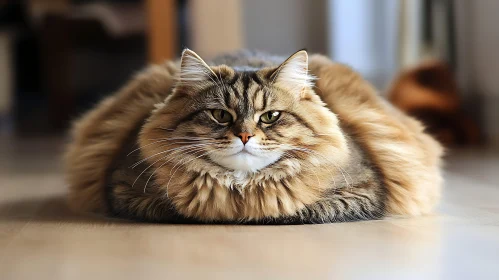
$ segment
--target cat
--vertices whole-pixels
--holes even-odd
[[[382,99],[368,83],[348,67],[334,62],[321,55],[308,56],[306,50],[299,51],[286,59],[257,52],[243,51],[221,56],[207,63],[193,51],[185,49],[179,61],[151,66],[131,80],[123,89],[105,100],[75,123],[66,156],[70,207],[77,211],[103,213],[110,216],[138,221],[174,223],[293,224],[324,223],[378,219],[388,216],[414,216],[431,212],[440,197],[442,181],[440,167],[443,150],[435,140],[424,132],[423,126]]]

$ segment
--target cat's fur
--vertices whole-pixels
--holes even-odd
[[[348,67],[334,63],[321,55],[312,55],[309,61],[305,51],[298,52],[279,65],[284,59],[250,52],[242,52],[214,59],[209,68],[193,51],[186,50],[183,55],[180,67],[171,62],[151,67],[139,75],[118,93],[104,101],[75,125],[72,142],[66,155],[70,187],[70,205],[76,210],[108,213],[118,217],[144,221],[177,222],[261,223],[317,223],[381,218],[386,215],[418,215],[430,212],[439,199],[441,182],[440,169],[441,147],[425,133],[420,123],[397,110],[378,96],[370,85]],[[207,109],[223,109],[232,114],[234,120],[228,125],[219,125]],[[258,120],[259,115],[270,110],[282,111],[281,116],[274,124],[266,125]],[[253,137],[244,147],[238,137],[239,133],[249,131]],[[249,151],[228,155],[230,149],[245,149]],[[306,66],[316,78],[308,75]]]

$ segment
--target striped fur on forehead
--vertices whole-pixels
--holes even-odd
[[[263,110],[267,106],[270,95],[268,86],[265,80],[261,73],[254,71],[239,72],[227,67],[213,67],[213,70],[218,77],[216,82],[210,81],[205,81],[204,88],[200,88],[197,93],[191,94],[192,101],[195,101],[194,107],[199,108],[216,108],[221,106],[225,109],[232,109],[236,111],[244,117],[248,117],[254,112]]]
[[[222,83],[214,83],[191,97],[194,102],[190,107],[200,111],[204,109],[215,108],[222,108],[234,114],[236,121],[232,130],[235,134],[246,130],[255,131],[259,114],[269,110],[278,110],[284,112],[278,124],[260,128],[267,139],[284,143],[291,142],[301,146],[310,146],[317,141],[313,137],[323,134],[329,134],[339,138],[341,132],[336,131],[338,123],[333,113],[326,109],[321,101],[306,100],[300,101],[292,94],[288,93],[286,89],[274,87],[271,80],[272,74],[276,69],[268,68],[257,71],[238,71],[226,66],[213,67],[213,71],[219,76]],[[203,135],[210,134],[206,131],[214,128],[209,125],[209,118],[200,122],[195,120],[192,116],[188,115],[184,119],[189,121],[191,126],[201,126],[196,131],[203,132]],[[173,110],[172,113],[187,112],[187,109]],[[345,146],[339,141],[339,147]],[[185,101],[180,102],[185,106]]]
[[[197,99],[199,104],[207,104],[212,106],[221,105],[235,110],[243,117],[249,117],[257,111],[264,111],[272,99],[283,99],[290,95],[304,99],[320,102],[318,98],[313,99],[312,78],[308,73],[308,54],[304,51],[300,51],[291,56],[278,67],[271,67],[260,69],[249,67],[236,67],[232,68],[225,65],[209,67],[197,54],[189,50],[185,50],[182,56],[179,82],[177,87],[178,91],[186,91],[192,95],[209,92],[210,94]],[[277,88],[280,94],[274,94]],[[219,104],[222,99],[224,104]]]
[[[262,81],[258,77],[258,73],[253,71],[249,72],[237,72],[238,79],[233,82],[230,86],[232,100],[232,104],[236,104],[237,110],[241,117],[247,118],[251,118],[255,111],[255,100],[254,96],[263,90],[263,85]]]

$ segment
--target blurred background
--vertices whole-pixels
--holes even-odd
[[[0,0],[0,133],[14,139],[64,136],[71,121],[90,108],[105,96],[113,93],[135,73],[148,64],[176,58],[184,47],[189,47],[208,59],[221,52],[244,48],[257,49],[286,56],[300,49],[326,54],[335,60],[350,65],[375,85],[377,89],[398,107],[422,120],[431,132],[447,146],[494,144],[499,137],[499,76],[499,34],[496,28],[499,24],[499,1],[491,0],[470,1],[461,0],[228,0]]]

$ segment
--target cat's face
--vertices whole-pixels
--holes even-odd
[[[163,163],[198,170],[215,166],[224,168],[229,171],[252,173],[268,168],[279,168],[279,162],[283,160],[293,160],[304,166],[311,166],[333,160],[334,153],[341,157],[340,150],[344,148],[345,141],[339,128],[335,115],[326,108],[312,89],[311,77],[307,74],[308,58],[305,51],[300,51],[292,56],[277,68],[244,71],[223,66],[209,67],[194,53],[188,50],[183,53],[181,65],[180,80],[173,93],[155,112],[142,132],[141,140],[146,152],[145,156],[151,155],[152,162]]]

